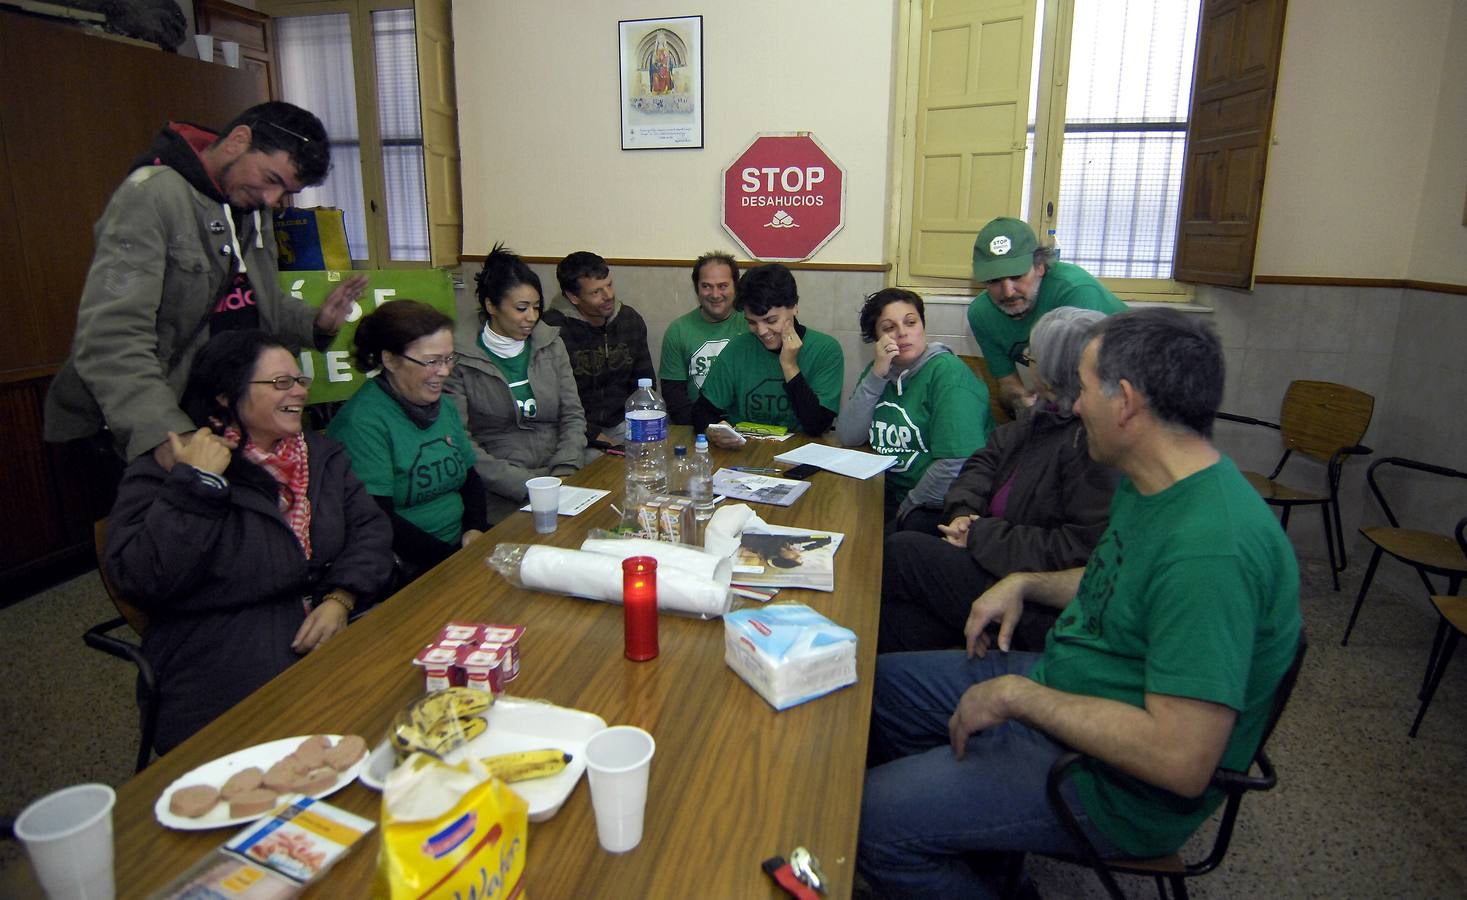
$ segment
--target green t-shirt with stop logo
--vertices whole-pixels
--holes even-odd
[[[800,424],[787,392],[778,353],[767,349],[753,334],[747,332],[731,340],[717,358],[703,384],[702,395],[723,413],[730,423],[747,422],[783,426],[793,431],[800,431]],[[838,413],[844,377],[843,353],[838,342],[831,336],[806,328],[797,360],[799,370],[823,407]]]

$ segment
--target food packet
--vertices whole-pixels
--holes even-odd
[[[472,759],[452,766],[422,754],[413,754],[387,777],[383,790],[381,824],[382,836],[373,897],[385,900],[477,897],[486,900],[516,896],[522,892],[528,826],[526,802]]]

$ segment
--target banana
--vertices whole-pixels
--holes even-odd
[[[504,754],[485,758],[480,760],[493,776],[510,783],[552,776],[564,770],[572,758],[571,754],[557,749],[543,749]]]
[[[401,757],[416,750],[440,756],[483,734],[488,722],[482,717],[493,704],[493,693],[460,687],[451,687],[427,695],[412,703],[395,717],[391,733],[392,740]]]

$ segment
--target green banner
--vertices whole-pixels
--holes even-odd
[[[456,319],[455,295],[450,271],[443,269],[420,269],[297,271],[279,273],[282,290],[314,307],[319,307],[330,292],[345,278],[355,275],[366,275],[369,279],[367,288],[350,313],[345,324],[324,353],[303,349],[299,358],[303,373],[314,378],[309,394],[308,403],[340,401],[349,398],[363,382],[363,375],[351,364],[351,349],[357,322],[382,304],[396,299],[412,299],[424,302]]]

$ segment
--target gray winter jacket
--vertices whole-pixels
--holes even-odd
[[[311,345],[316,311],[280,292],[274,233],[267,212],[243,215],[236,242],[229,227],[229,207],[194,187],[178,170],[167,165],[148,165],[135,169],[115,191],[94,230],[96,249],[81,297],[70,359],[52,381],[45,408],[45,438],[50,441],[63,441],[95,435],[106,423],[130,460],[165,441],[169,430],[182,433],[195,427],[177,405],[194,356],[208,339],[211,306],[232,276],[232,256],[241,254],[258,303],[260,327],[300,346]]]
[[[479,317],[464,317],[456,329],[455,349],[462,356],[445,385],[445,391],[458,410],[477,452],[476,469],[488,492],[488,520],[493,525],[526,501],[525,480],[539,475],[566,474],[579,470],[586,444],[585,420],[567,352],[556,327],[538,322],[529,339],[531,353],[528,376],[537,406],[536,416],[529,420],[520,415],[505,377],[478,340],[483,327]]]

